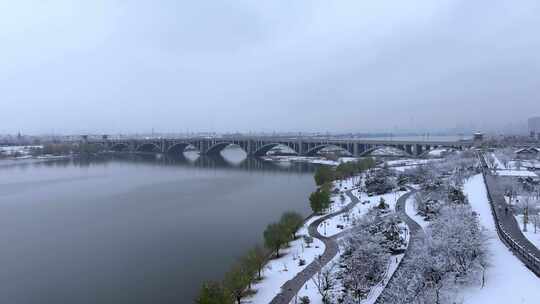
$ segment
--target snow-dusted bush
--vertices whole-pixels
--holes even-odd
[[[470,274],[474,274],[476,270],[481,269],[480,265],[484,263],[483,259],[485,258],[484,237],[482,233],[476,216],[468,205],[462,205],[458,206],[449,206],[442,209],[440,215],[428,226],[427,233],[430,249],[438,253],[446,264],[445,268],[449,272],[456,278],[462,279],[466,279]]]
[[[341,257],[342,269],[341,274],[343,287],[345,291],[342,297],[346,303],[355,303],[364,298],[369,292],[371,288],[375,285],[383,278],[385,269],[388,262],[388,251],[384,243],[384,237],[380,234],[373,234],[367,231],[363,231],[351,237],[346,244],[346,253]]]
[[[406,246],[400,220],[395,216],[384,215],[379,208],[372,208],[363,218],[359,224],[362,229],[357,233],[344,240],[344,250],[340,260],[342,269],[340,275],[344,289],[340,299],[346,303],[358,303],[361,299],[365,298],[373,286],[379,283],[383,278],[391,254],[397,252],[402,252]]]
[[[367,174],[364,182],[366,191],[369,194],[380,195],[385,194],[392,191],[397,186],[396,179],[391,170],[385,169],[379,169],[377,170],[372,170]]]

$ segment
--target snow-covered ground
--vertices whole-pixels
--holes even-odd
[[[524,236],[532,243],[538,248],[540,248],[540,227],[537,226],[537,230],[535,234],[534,224],[532,223],[532,219],[529,219],[529,223],[527,225],[527,231],[523,231],[523,215],[518,215],[516,216],[515,217],[517,222]]]
[[[360,302],[360,304],[374,304],[388,283],[390,279],[398,267],[404,257],[404,253],[402,254],[390,256],[383,280],[373,287],[367,297]],[[311,280],[306,282],[299,292],[297,296],[298,299],[305,296],[309,297],[311,304],[323,304],[322,299],[313,280]],[[402,222],[402,236],[407,244],[409,243],[410,235],[406,225]],[[339,253],[329,264],[339,262]],[[337,273],[339,271],[339,267],[334,267],[333,271]],[[294,299],[291,303],[297,304]],[[334,288],[339,290],[339,287]]]
[[[326,220],[319,225],[318,230],[322,235],[329,237],[335,235],[352,227],[369,209],[378,205],[381,197],[385,200],[385,203],[389,205],[389,210],[394,210],[398,198],[403,192],[394,192],[383,195],[379,195],[370,197],[359,191],[354,191],[353,194],[359,198],[360,202],[347,213]],[[339,228],[338,226],[343,226],[343,228]],[[347,198],[348,202],[351,201]]]
[[[373,287],[367,297],[358,304],[374,304],[388,283],[390,279],[398,267],[402,260],[405,254],[400,254],[398,255],[394,255],[390,257],[385,273],[384,278],[381,282]],[[298,299],[305,296],[309,297],[311,304],[323,304],[322,297],[318,291],[316,286],[312,279],[305,283],[298,293],[297,298]],[[405,238],[407,245],[409,241],[409,231],[405,229]],[[337,256],[328,264],[339,262],[339,255],[335,255]],[[334,267],[333,271],[336,273],[339,271],[339,267]],[[294,300],[293,300],[290,304],[295,304],[299,302]]]
[[[398,160],[394,160],[388,161],[386,162],[388,166],[397,171],[402,172],[409,169],[413,169],[419,166],[434,162],[439,162],[442,160],[440,159],[402,159]]]
[[[495,153],[491,153],[492,158],[493,157],[496,168],[500,169],[504,169],[506,167],[503,164],[496,155]]]
[[[33,146],[4,146],[0,147],[0,155],[12,156],[15,155],[21,155],[18,158],[24,159],[25,156],[29,156],[32,150],[35,149],[43,148],[43,146],[40,146],[37,145]]]
[[[537,177],[539,176],[535,173],[531,171],[525,170],[497,170],[497,174],[500,176],[507,176],[526,177]]]
[[[313,260],[324,252],[325,246],[320,240],[314,238],[312,243],[309,249],[303,239],[302,235],[308,235],[307,228],[311,223],[320,217],[311,217],[297,233],[300,237],[296,240],[290,243],[290,247],[282,251],[280,258],[271,260],[264,268],[263,276],[263,280],[253,285],[253,289],[257,291],[253,296],[245,298],[244,302],[249,303],[256,303],[263,304],[268,303],[280,292],[281,286],[310,264]],[[302,266],[299,266],[300,259],[304,259],[306,263]]]
[[[329,237],[339,233],[351,227],[351,223],[352,217],[349,212],[341,215],[335,216],[331,218],[324,221],[319,225],[318,230],[321,235]],[[334,212],[333,210],[339,210],[351,202],[351,199],[346,195],[344,195],[342,200],[341,198],[335,200],[332,210],[330,212]],[[338,225],[341,225],[345,228],[339,228]]]
[[[401,156],[405,156],[409,155],[405,151],[392,147],[380,147],[373,150],[370,154],[370,155],[375,156],[395,156],[399,157]]]
[[[356,157],[340,157],[337,161],[331,160],[321,157],[294,156],[265,156],[260,158],[266,161],[279,162],[305,162],[309,163],[336,166],[342,163],[356,161],[360,159]]]
[[[536,159],[518,159],[508,160],[506,168],[500,160],[506,156],[498,154],[500,157],[497,156],[498,153],[491,153],[491,155],[494,159],[498,169],[518,170],[519,171],[528,169],[533,170],[540,170],[540,160]]]
[[[509,168],[519,169],[528,168],[533,169],[540,170],[540,160],[532,159],[530,160],[523,160],[515,161],[517,160],[511,161],[509,163]]]
[[[426,228],[429,224],[429,222],[425,220],[422,216],[418,214],[417,209],[416,203],[414,194],[413,196],[412,194],[407,200],[405,206],[405,213],[412,219],[416,222],[425,230]]]
[[[483,289],[479,285],[465,290],[461,295],[464,304],[477,304],[481,303],[498,304],[520,303],[527,304],[536,304],[540,303],[540,280],[517,259],[503,244],[498,237],[495,228],[495,224],[492,216],[482,175],[475,175],[467,181],[464,186],[464,190],[474,211],[478,214],[480,223],[485,229],[490,238],[488,242],[488,250],[490,254],[490,262],[491,266],[486,270],[486,285]]]
[[[323,254],[325,248],[324,243],[314,237],[314,240],[309,249],[302,236],[309,235],[308,230],[309,225],[322,216],[314,216],[304,223],[297,233],[298,239],[290,243],[290,247],[282,251],[280,259],[274,259],[268,262],[264,269],[263,280],[253,285],[253,290],[257,290],[254,295],[245,298],[245,303],[264,304],[269,303],[280,291],[282,285],[293,278],[317,257]],[[331,200],[334,201],[327,213],[338,212],[350,202],[350,198],[344,194],[344,200],[340,199],[341,194],[332,195]],[[334,184],[343,191],[353,189],[355,180],[351,178]],[[299,266],[300,258],[306,261],[305,265]]]

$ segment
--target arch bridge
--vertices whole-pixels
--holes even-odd
[[[179,154],[187,150],[197,150],[204,154],[213,155],[218,154],[228,146],[236,145],[243,149],[248,155],[263,156],[272,149],[280,145],[286,146],[295,151],[298,155],[309,156],[316,156],[322,149],[333,147],[341,148],[356,157],[367,156],[383,147],[389,147],[403,151],[405,155],[418,156],[435,148],[446,147],[460,150],[474,146],[472,141],[402,141],[358,139],[323,139],[314,137],[296,138],[272,137],[248,137],[244,136],[207,138],[207,137],[138,139],[110,139],[104,135],[101,139],[93,140],[84,135],[82,141],[89,143],[102,145],[106,150],[126,152],[163,153]],[[381,154],[379,151],[378,156],[393,156]]]

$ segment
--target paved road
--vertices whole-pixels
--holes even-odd
[[[410,235],[409,243],[407,249],[403,258],[401,262],[388,283],[387,287],[391,286],[392,284],[396,284],[400,285],[405,284],[396,278],[404,278],[404,276],[396,276],[396,273],[400,271],[405,271],[409,268],[407,266],[411,261],[411,252],[413,252],[416,247],[423,245],[425,238],[425,234],[423,228],[415,221],[406,214],[406,202],[409,197],[418,190],[411,190],[411,191],[401,196],[398,200],[396,206],[396,212],[401,220],[405,222],[408,227]],[[387,289],[385,288],[375,303],[384,303],[385,293]]]
[[[346,207],[335,213],[329,214],[314,221],[308,226],[308,231],[311,236],[320,240],[324,243],[325,247],[324,252],[317,261],[314,261],[307,266],[292,279],[286,282],[281,289],[281,293],[274,297],[270,304],[289,304],[304,284],[314,276],[317,272],[334,258],[338,252],[337,238],[340,236],[338,235],[331,237],[325,237],[318,232],[317,227],[324,221],[330,218],[350,211],[354,206],[360,202],[358,198],[351,193],[354,189],[346,192],[346,194],[352,201]]]
[[[499,233],[500,236],[503,241],[526,266],[533,271],[536,275],[540,277],[540,250],[525,237],[521,231],[521,229],[514,216],[513,212],[509,211],[507,213],[506,208],[509,208],[504,198],[503,191],[498,181],[499,177],[489,174],[485,174],[485,181],[491,199],[493,214],[500,226],[519,247],[518,248],[503,236]]]
[[[482,163],[484,171],[484,179],[487,189],[494,219],[498,230],[498,235],[505,245],[534,273],[540,277],[540,250],[525,237],[521,231],[520,227],[511,211],[506,211],[510,209],[504,197],[504,191],[500,183],[501,177],[494,175],[484,158],[484,154],[479,156]]]

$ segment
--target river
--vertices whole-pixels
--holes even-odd
[[[243,160],[242,152],[233,149],[225,151],[222,158],[177,159],[157,158],[153,156],[109,156],[90,161],[67,160],[41,163],[0,166],[0,303],[20,303],[24,304],[59,303],[81,304],[86,303],[192,303],[203,280],[219,279],[236,258],[257,242],[262,242],[262,231],[269,222],[278,220],[283,211],[294,210],[305,215],[309,214],[308,194],[315,189],[310,166],[305,164],[279,165],[252,159]]]

